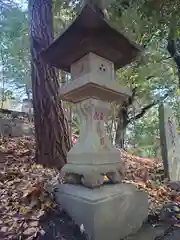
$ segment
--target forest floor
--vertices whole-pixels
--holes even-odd
[[[63,210],[58,207],[53,199],[53,195],[50,187],[57,182],[63,182],[59,174],[56,170],[48,169],[36,164],[34,160],[34,147],[35,145],[33,137],[0,139],[0,240],[3,239],[26,239],[49,240],[58,239],[65,240],[86,239],[86,237]],[[142,158],[123,152],[120,153],[125,165],[125,182],[132,183],[138,188],[143,189],[149,193],[149,215],[146,224],[154,228],[160,224],[164,224],[166,232],[163,237],[158,239],[176,240],[176,238],[165,238],[165,235],[174,232],[180,231],[180,227],[179,223],[180,217],[180,185],[171,183],[171,188],[163,177],[163,167],[161,163],[157,163],[154,159]]]

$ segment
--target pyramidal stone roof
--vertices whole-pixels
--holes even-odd
[[[52,66],[65,71],[70,72],[70,66],[90,52],[92,52],[114,63],[115,69],[120,68],[130,63],[135,60],[138,55],[140,55],[142,48],[136,44],[132,42],[121,33],[111,26],[103,16],[89,4],[86,4],[78,16],[64,32],[60,34],[60,36],[53,41],[48,48],[41,53],[44,60]]]

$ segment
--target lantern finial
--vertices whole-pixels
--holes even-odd
[[[113,3],[114,2],[116,1],[114,0],[81,0],[80,3],[81,10],[85,5],[89,4],[88,5],[92,6],[95,10],[100,12],[103,16],[104,17],[106,17],[107,14],[106,11],[107,6]]]

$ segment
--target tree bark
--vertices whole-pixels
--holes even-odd
[[[2,71],[2,75],[1,73],[2,77],[2,89],[1,96],[2,94],[1,99],[1,109],[3,109],[5,100],[5,85],[4,70],[5,64],[4,59],[4,55],[3,57],[4,53],[3,55],[2,45],[0,51],[1,55],[0,53],[1,57],[1,63],[2,67],[1,65]]]
[[[34,112],[35,134],[37,147],[36,156],[37,163],[39,163],[47,167],[56,168],[60,169],[66,162],[67,152],[70,148],[70,142],[68,134],[68,125],[64,113],[61,102],[58,97],[59,85],[57,71],[55,68],[51,67],[43,61],[40,54],[43,49],[47,48],[53,39],[52,0],[29,0],[29,35],[30,43],[32,83],[33,103]]]
[[[118,120],[116,132],[115,142],[116,146],[121,147],[119,148],[124,149],[125,145],[124,147],[125,139],[125,134],[128,123],[128,107],[129,107],[125,101],[123,105],[123,106],[120,107],[118,114]]]
[[[167,49],[169,53],[174,60],[176,64],[178,73],[179,83],[179,88],[180,86],[180,52],[179,54],[180,50],[179,48],[180,44],[180,39],[172,39],[168,41]]]
[[[28,101],[28,115],[27,113],[29,122],[32,122],[33,118],[32,113],[32,101],[30,96],[30,92],[28,87],[29,86],[25,85],[25,89]]]
[[[132,96],[128,98],[128,101],[124,101],[122,105],[119,109],[118,116],[118,120],[116,132],[115,142],[116,146],[120,147],[120,148],[124,149],[125,137],[126,129],[129,123],[128,109],[133,103],[136,93],[137,87],[134,87],[132,90]]]

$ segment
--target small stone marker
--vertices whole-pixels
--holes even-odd
[[[180,139],[176,129],[177,129],[175,118],[172,110],[168,104],[164,104],[162,103],[159,108],[159,114],[160,134],[161,146],[163,162],[164,163],[165,177],[169,177],[171,181],[179,181],[180,179]]]

